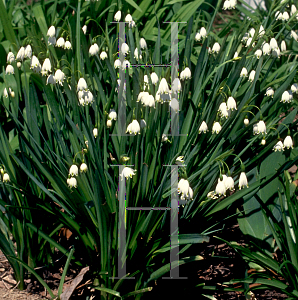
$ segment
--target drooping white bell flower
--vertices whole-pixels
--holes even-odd
[[[245,42],[246,44],[246,42],[250,36],[250,34],[249,33],[245,33],[241,40],[241,42]]]
[[[162,78],[160,82],[159,87],[158,89],[160,94],[169,94],[169,87],[167,82],[165,78]]]
[[[282,20],[283,18],[283,13],[279,11],[278,10],[275,14],[276,21],[277,20]]]
[[[27,45],[25,49],[25,57],[29,58],[30,59],[31,59],[32,53],[32,49],[30,45]]]
[[[259,31],[258,37],[262,37],[265,33],[264,27],[261,25]]]
[[[73,188],[77,188],[77,181],[75,177],[70,177],[72,178],[67,179],[67,183],[69,187],[70,188],[75,187]]]
[[[216,133],[217,135],[221,130],[221,126],[219,122],[215,122],[213,125],[212,130],[212,134]]]
[[[142,49],[146,49],[147,47],[147,46],[146,42],[144,38],[141,38],[139,42],[140,42],[140,48]]]
[[[142,102],[144,106],[153,107],[155,107],[155,100],[153,96],[152,95],[148,95],[143,97],[143,101]]]
[[[121,10],[117,11],[114,17],[114,20],[117,22],[119,22],[121,18],[121,11],[119,11]]]
[[[172,84],[172,91],[175,92],[181,92],[181,83],[179,79],[180,78],[175,78]]]
[[[226,187],[223,180],[218,179],[218,182],[215,189],[215,193],[219,196],[223,196],[222,195],[226,196]]]
[[[104,51],[102,51],[100,55],[100,59],[103,60],[107,58],[108,57],[106,52]]]
[[[202,38],[205,38],[207,36],[207,32],[205,28],[206,27],[201,27],[200,30],[200,34]]]
[[[195,37],[195,41],[200,41],[202,38],[199,32],[197,33],[196,33]]]
[[[184,163],[184,156],[178,156],[175,161],[175,164],[178,165],[183,165]]]
[[[15,55],[11,52],[9,52],[7,56],[7,62],[10,63],[14,62],[15,60]]]
[[[234,54],[233,59],[240,57],[239,56],[237,50]]]
[[[96,128],[94,128],[93,131],[94,138],[96,138],[98,135],[98,129]]]
[[[99,51],[99,48],[97,44],[93,44],[95,45],[91,45],[89,49],[89,54],[92,56],[97,55]]]
[[[122,43],[121,48],[121,50],[122,54],[126,55],[129,51],[129,47],[126,43]]]
[[[248,189],[249,185],[248,187],[248,182],[245,172],[241,172],[239,180],[239,190],[240,190],[244,187],[246,186]]]
[[[50,58],[46,58],[42,66],[41,71],[41,73],[44,77],[44,75],[48,75],[48,72],[52,72],[51,69],[51,63],[49,59]]]
[[[291,136],[288,135],[285,139],[283,145],[283,147],[288,149],[292,148],[293,150],[293,141],[291,137]]]
[[[236,9],[235,8],[237,4],[237,0],[230,0],[230,4],[232,9]]]
[[[254,54],[258,60],[262,55],[262,51],[263,50],[260,49],[256,50]]]
[[[82,163],[80,166],[80,172],[83,173],[83,172],[86,173],[88,169],[87,165],[85,164],[87,163]]]
[[[82,28],[82,30],[84,34],[85,35],[86,35],[87,29],[87,25],[84,25]]]
[[[115,110],[114,109],[110,109],[110,111],[108,115],[108,118],[111,120],[115,120],[115,122],[117,118],[117,114]]]
[[[231,9],[231,4],[229,0],[225,0],[224,4],[223,5],[223,10],[226,10],[229,9],[227,10]]]
[[[249,123],[249,119],[247,118],[244,119],[244,124],[247,126]]]
[[[32,70],[37,73],[41,71],[41,65],[38,59],[34,54],[31,59],[30,69],[34,69]]]
[[[282,95],[281,101],[279,102],[286,103],[290,103],[293,97],[292,95],[292,91],[285,91]]]
[[[60,37],[56,42],[56,46],[59,47],[64,48],[65,44],[65,41],[63,37]]]
[[[200,126],[199,130],[199,134],[203,133],[202,132],[206,133],[208,131],[208,127],[205,121],[203,121]]]
[[[295,14],[297,10],[295,5],[293,3],[291,6],[291,16]],[[296,17],[297,17],[297,16],[296,15]]]
[[[266,90],[266,94],[264,95],[269,96],[271,96],[273,99],[274,91],[271,87],[268,87]]]
[[[298,36],[296,32],[292,30],[291,31],[291,37],[292,37],[296,40],[294,41],[298,41]]]
[[[271,47],[268,43],[264,43],[262,49],[264,55],[270,55],[271,51]]]
[[[182,178],[178,183],[178,192],[179,196],[181,193],[181,198],[182,200],[186,198],[188,198],[189,194],[189,190],[190,186],[188,180]]]
[[[25,48],[23,47],[21,47],[18,52],[16,58],[16,60],[21,60],[22,62],[25,56]]]
[[[237,110],[237,104],[234,98],[233,97],[229,97],[227,101],[227,110],[229,110],[233,111],[234,109]]]
[[[277,49],[279,48],[277,42],[275,38],[271,38],[270,41],[270,46],[272,50]]]
[[[3,97],[8,98],[8,93],[6,88],[4,88],[3,95]]]
[[[132,176],[134,176],[136,171],[129,167],[124,167],[120,175],[121,179],[121,181],[123,180],[123,176],[127,179],[132,178]]]
[[[57,84],[58,82],[62,87],[63,85],[63,81],[65,77],[65,74],[64,74],[60,69],[56,70],[54,77]]]
[[[72,50],[72,46],[70,42],[69,41],[65,41],[64,49],[70,50],[71,48]]]
[[[77,85],[77,91],[87,91],[88,89],[87,83],[86,82],[84,78],[80,78]]]
[[[290,17],[288,13],[289,12],[284,11],[286,12],[283,12],[282,16],[282,20],[284,21],[288,21]]]
[[[89,91],[84,91],[84,99],[85,105],[88,105],[93,103],[94,101],[94,97],[92,93],[88,90]]]
[[[266,139],[264,137],[261,142],[261,145],[265,145],[266,143]]]
[[[255,72],[256,74],[255,70],[252,70],[249,75],[248,81],[253,82],[255,77]]]
[[[3,176],[3,182],[7,182],[10,181],[10,178],[8,174],[6,173],[4,173]]]
[[[218,53],[220,50],[220,46],[218,42],[216,42],[213,46],[211,52],[214,53]]]
[[[258,129],[258,124],[259,123],[253,125],[253,135],[259,134]]]
[[[162,142],[164,142],[168,141],[168,138],[166,134],[162,134]]]
[[[52,26],[48,29],[47,34],[47,36],[51,37],[55,37],[56,31],[55,32],[55,28],[56,27]]]
[[[140,125],[138,121],[137,120],[133,120],[128,126],[126,132],[129,132],[131,134],[140,134]]]
[[[190,79],[191,77],[191,72],[189,68],[187,66],[181,73],[180,79],[181,78],[182,80],[186,79]],[[182,74],[183,72],[183,76]]]
[[[282,142],[280,141],[276,142],[278,143],[273,147],[273,149],[275,152],[278,151],[280,152],[284,150],[284,147]]]
[[[130,68],[130,62],[128,60],[124,60],[122,65],[122,69],[125,70],[126,68]]]
[[[252,41],[252,37],[251,37],[249,38],[248,39],[246,43],[246,46],[245,47],[251,46],[250,45]],[[251,45],[254,46],[254,45],[255,44]]]
[[[141,51],[137,48],[135,48],[134,53],[134,58],[137,60],[142,59]]]
[[[152,72],[150,76],[151,78],[152,84],[155,85],[156,85],[158,81],[158,77],[156,73],[154,71],[153,74]]]
[[[248,72],[246,68],[244,67],[243,67],[240,74],[240,77],[247,77]]]
[[[281,52],[287,51],[286,50],[286,44],[284,40],[281,42]]]
[[[72,165],[69,170],[69,174],[72,176],[78,176],[78,166],[76,165]]]
[[[267,134],[266,130],[266,126],[263,120],[260,120],[258,123],[258,131],[257,133]]]
[[[226,117],[228,116],[227,107],[226,103],[224,102],[222,102],[219,107],[218,111],[219,111],[222,117]]]
[[[6,75],[13,74],[14,74],[14,67],[11,65],[7,65],[6,70]]]
[[[293,93],[298,93],[298,84],[296,83],[294,83],[291,87],[292,94]]]
[[[227,177],[225,181],[225,185],[226,189],[231,191],[235,190],[234,185],[234,181],[232,177],[230,176],[228,177]]]
[[[107,127],[110,128],[112,125],[112,120],[109,120],[108,118],[106,125],[107,123]]]
[[[127,14],[125,18],[125,22],[132,22],[132,20],[133,20],[131,15],[129,14]]]
[[[121,63],[120,59],[117,59],[116,61],[115,59],[114,66],[115,69],[120,68],[121,64]]]

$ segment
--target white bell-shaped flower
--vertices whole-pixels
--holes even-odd
[[[138,121],[137,120],[133,120],[132,123],[129,124],[127,128],[126,132],[129,132],[131,134],[140,134],[140,125]]]
[[[68,183],[69,188],[73,188],[71,187],[77,188],[77,181],[75,177],[72,177],[67,180],[67,185]]]
[[[275,14],[276,21],[277,20],[283,20],[283,13],[279,11],[278,10]]]
[[[4,88],[3,95],[3,97],[8,98],[8,93],[6,88]]]
[[[158,89],[160,94],[169,94],[169,87],[167,82],[165,78],[162,78],[160,82],[159,87]]]
[[[16,60],[23,60],[25,56],[25,48],[23,47],[21,47],[18,52],[16,58]]]
[[[70,42],[69,41],[65,41],[64,49],[70,50],[71,48],[72,50],[72,46]]]
[[[76,165],[72,165],[69,170],[69,174],[72,176],[78,176],[78,166]]]
[[[6,75],[13,74],[14,74],[14,67],[11,65],[7,65],[6,70]]]
[[[266,90],[266,94],[264,95],[269,96],[271,96],[273,99],[274,91],[271,87],[268,87]]]
[[[132,176],[134,176],[136,171],[129,167],[124,167],[120,175],[121,179],[121,181],[123,180],[123,176],[127,179],[132,178]]]
[[[264,134],[268,133],[266,131],[266,126],[263,120],[260,120],[258,123],[258,133],[257,131],[258,135],[260,133]]]
[[[114,109],[110,109],[110,111],[108,115],[108,118],[111,120],[115,120],[115,122],[117,118],[117,114],[115,110]]]
[[[130,68],[130,62],[128,60],[124,60],[122,65],[122,69],[125,70],[126,68]]]
[[[223,180],[222,181],[219,179],[218,178],[218,182],[215,189],[215,193],[219,196],[223,196],[222,195],[226,196],[226,187]]]
[[[231,4],[229,0],[225,0],[223,6],[223,10],[226,10],[229,9],[227,10],[231,9]]]
[[[34,54],[31,59],[30,70],[31,68],[34,72],[38,72],[37,73],[41,71],[41,65],[38,59]]]
[[[291,37],[292,37],[296,40],[294,41],[298,41],[298,36],[296,32],[292,30],[291,31]]]
[[[114,66],[115,69],[120,68],[121,64],[121,63],[120,59],[117,59],[116,61],[115,59]]]
[[[283,147],[288,149],[292,148],[293,150],[293,141],[291,137],[291,136],[288,135],[285,139],[283,145]]]
[[[234,181],[232,177],[230,176],[228,177],[227,177],[224,183],[225,183],[225,185],[226,189],[231,191],[235,190],[234,185]]]
[[[215,122],[213,125],[212,130],[212,134],[216,133],[217,134],[220,132],[222,127],[221,126],[219,122]]]
[[[249,185],[248,187],[248,182],[245,172],[241,172],[239,180],[239,190],[240,190],[244,187],[246,186],[248,189]]]
[[[15,55],[11,52],[9,52],[7,56],[7,62],[10,63],[14,62],[15,60]]]
[[[30,45],[27,45],[25,49],[25,57],[29,58],[30,59],[31,59],[32,53],[32,49]]]
[[[188,180],[182,178],[178,183],[178,192],[179,196],[181,193],[181,199],[184,199],[188,197],[189,195],[189,190],[190,186]]]
[[[59,47],[64,48],[65,44],[65,41],[63,37],[60,37],[56,42],[56,46]]]
[[[248,73],[247,69],[244,67],[243,67],[240,74],[240,77],[247,77]]]
[[[296,83],[294,83],[291,87],[292,94],[293,93],[298,93],[298,84]]]
[[[10,181],[10,178],[8,174],[6,173],[4,173],[3,176],[3,182],[7,182]]]
[[[207,133],[208,129],[208,127],[205,121],[203,121],[200,126],[199,129],[199,134],[203,133],[201,132]]]
[[[103,60],[107,58],[108,57],[106,52],[104,51],[102,51],[100,55],[100,59]]]
[[[55,32],[55,28],[56,27],[52,26],[48,29],[47,34],[47,36],[51,37],[55,37],[56,31]]]
[[[175,92],[181,92],[181,83],[179,79],[180,78],[175,78],[172,84],[172,91]]]
[[[291,6],[291,16],[295,14],[297,10],[295,5],[293,3]]]
[[[218,42],[216,42],[213,46],[211,52],[214,53],[218,53],[220,50],[220,46]]]
[[[141,51],[137,48],[135,48],[134,53],[134,58],[137,60],[142,59]]]
[[[286,44],[284,40],[281,42],[281,52],[287,51],[286,50]]]
[[[273,149],[275,152],[278,151],[280,152],[284,150],[284,147],[282,142],[280,141],[276,142],[278,143],[273,147]]]
[[[99,53],[99,49],[97,45],[98,44],[93,44],[95,45],[91,45],[89,49],[89,54],[92,56],[97,55],[98,51]]]
[[[195,41],[200,41],[202,38],[199,32],[197,33],[196,33],[195,37]]]
[[[140,48],[142,49],[146,49],[147,47],[147,46],[146,42],[144,38],[141,38],[139,42],[140,44]]]
[[[93,131],[94,138],[97,138],[98,134],[98,129],[96,128],[94,128]]]
[[[205,28],[206,27],[201,27],[200,30],[200,34],[202,38],[205,38],[207,36],[207,32]]]
[[[262,55],[262,51],[263,50],[260,49],[256,50],[254,54],[258,60]]]
[[[258,124],[259,123],[253,125],[253,135],[259,134],[258,129]]]
[[[153,96],[151,95],[146,95],[148,96],[144,96],[143,99],[143,105],[150,107],[155,107],[155,100]]]
[[[49,59],[50,58],[46,58],[42,66],[41,71],[41,73],[44,77],[44,75],[48,75],[49,72],[52,72],[51,67],[51,63]]]
[[[290,17],[288,13],[289,12],[284,11],[286,12],[283,12],[282,19],[284,21],[288,21]]]
[[[218,111],[220,112],[221,116],[226,116],[227,114],[227,104],[224,102],[222,102],[219,107]]]
[[[164,142],[168,141],[168,136],[167,138],[166,134],[162,134],[162,142]]]
[[[106,125],[107,123],[107,127],[110,128],[112,125],[112,120],[109,120],[108,118]]]
[[[121,10],[117,11],[114,17],[114,20],[117,22],[119,22],[121,18],[121,11],[119,11]]]
[[[186,67],[183,72],[184,72],[184,74],[183,78],[180,78],[184,80],[185,79],[190,79],[191,77],[191,72],[189,68],[187,67]]]
[[[154,71],[153,74],[152,72],[150,76],[151,78],[152,84],[155,85],[156,85],[159,79],[158,80],[158,76]]]
[[[271,51],[271,47],[268,43],[264,43],[262,49],[264,55],[270,55]]]
[[[237,0],[230,0],[230,4],[232,9],[236,9],[235,8],[237,4]]]
[[[82,163],[80,166],[80,172],[83,173],[83,172],[86,173],[88,169],[87,165],[85,164],[87,163]]]
[[[87,83],[86,82],[84,78],[80,78],[77,85],[77,91],[87,91],[88,89]]]
[[[84,25],[82,28],[82,30],[84,34],[85,35],[86,35],[87,29],[87,25]]]
[[[290,103],[293,97],[292,96],[292,91],[285,91],[282,95],[282,97],[280,102],[285,103]]]
[[[65,77],[65,74],[64,74],[60,69],[56,70],[54,77],[57,84],[58,82],[62,87],[63,85],[63,81]]]
[[[85,105],[88,105],[93,103],[94,102],[94,98],[92,93],[89,91],[84,91],[84,101]]]
[[[249,75],[248,81],[253,82],[255,77],[255,72],[256,74],[255,70],[252,70]]]
[[[261,25],[259,31],[258,37],[262,37],[265,33],[264,27]]]
[[[279,48],[277,42],[275,38],[271,38],[270,40],[270,44],[271,50],[278,49]]]
[[[227,110],[229,110],[233,111],[234,109],[237,110],[237,105],[236,101],[233,97],[229,97],[227,101]]]
[[[129,47],[126,43],[122,43],[121,48],[121,50],[122,54],[126,55],[129,51]]]

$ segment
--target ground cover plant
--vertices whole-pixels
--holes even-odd
[[[282,183],[287,184],[284,172],[298,162],[297,139],[297,36],[296,29],[297,15],[295,3],[275,1],[266,4],[266,10],[257,9],[254,13],[243,1],[133,1],[42,1],[29,5],[16,1],[1,2],[0,53],[1,72],[0,77],[1,113],[0,134],[1,194],[0,247],[14,269],[19,288],[23,289],[27,272],[40,280],[52,298],[62,298],[63,284],[70,264],[75,265],[88,272],[91,288],[86,300],[98,295],[104,299],[133,297],[139,299],[152,291],[154,281],[163,277],[179,277],[179,265],[199,263],[204,257],[197,255],[184,258],[183,253],[196,243],[208,243],[211,235],[231,212],[232,205],[238,204],[239,226],[270,258],[277,249],[275,227],[284,224],[283,204],[279,193],[286,193]],[[43,265],[53,265],[58,251],[67,257],[58,292],[54,294],[35,269]],[[59,242],[59,233],[65,228],[71,231],[74,240],[69,248]],[[291,263],[284,263],[280,268],[274,265],[277,273],[281,271],[296,295],[295,279],[283,270]],[[287,232],[292,267],[296,269],[295,247]],[[212,298],[206,286],[200,284],[194,289],[199,293]],[[261,263],[243,250],[243,258],[264,268]],[[296,216],[292,211],[290,218],[295,233]],[[243,290],[248,296],[249,286],[244,285]],[[296,193],[292,184],[291,197]],[[226,15],[225,10],[236,11]]]

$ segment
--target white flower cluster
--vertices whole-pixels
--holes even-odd
[[[70,188],[75,187],[73,188],[77,188],[77,178],[76,180],[75,176],[78,176],[79,170],[77,165],[74,164],[70,167],[69,172],[69,178],[67,179],[67,183],[69,187]],[[86,173],[88,169],[87,164],[83,162],[80,166],[80,172],[82,173]]]
[[[288,149],[292,148],[293,150],[293,141],[291,137],[291,136],[288,135],[284,140],[284,142],[278,141],[276,145],[273,148],[273,149],[275,152],[278,151],[284,151],[286,147]]]
[[[72,49],[72,47],[71,43],[68,40],[64,41],[66,40],[62,37],[61,37],[56,40],[56,30],[54,26],[51,26],[48,30],[47,34],[48,38],[48,45],[54,45],[57,47],[62,48],[66,50]]]

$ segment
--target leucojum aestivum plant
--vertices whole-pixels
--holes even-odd
[[[251,14],[244,6],[233,1],[225,1],[222,8],[220,3],[209,12],[200,7],[203,1],[193,1],[174,9],[175,13],[167,16],[162,9],[155,15],[153,7],[145,13],[144,0],[132,14],[128,13],[128,3],[118,8],[110,2],[107,18],[102,11],[102,4],[93,2],[73,3],[74,11],[70,11],[66,1],[59,4],[61,15],[52,14],[48,4],[34,4],[30,15],[23,25],[29,33],[26,37],[20,32],[20,38],[15,37],[15,29],[7,23],[6,40],[1,43],[8,61],[2,69],[0,88],[3,120],[0,127],[1,196],[1,232],[0,247],[12,265],[20,288],[24,288],[25,269],[38,276],[34,269],[43,265],[54,264],[55,248],[69,258],[66,263],[89,268],[90,296],[99,295],[104,299],[124,298],[134,295],[138,298],[154,293],[154,281],[164,282],[162,276],[179,278],[179,266],[201,260],[201,256],[183,256],[193,243],[209,242],[209,230],[220,222],[217,212],[224,213],[235,201],[255,194],[297,161],[296,133],[297,93],[296,58],[292,55],[297,47],[296,14],[292,9],[291,17],[280,19],[276,16],[276,11],[287,11],[287,1],[280,3],[273,2],[266,16]],[[254,175],[263,160],[275,151],[283,151],[285,160],[270,173],[256,179]],[[244,13],[241,24],[231,19],[233,26],[225,24],[221,31],[213,31],[214,20],[224,9],[234,9]],[[71,250],[58,243],[57,234],[62,227],[70,230],[75,238]],[[150,21],[141,23],[144,16]]]

